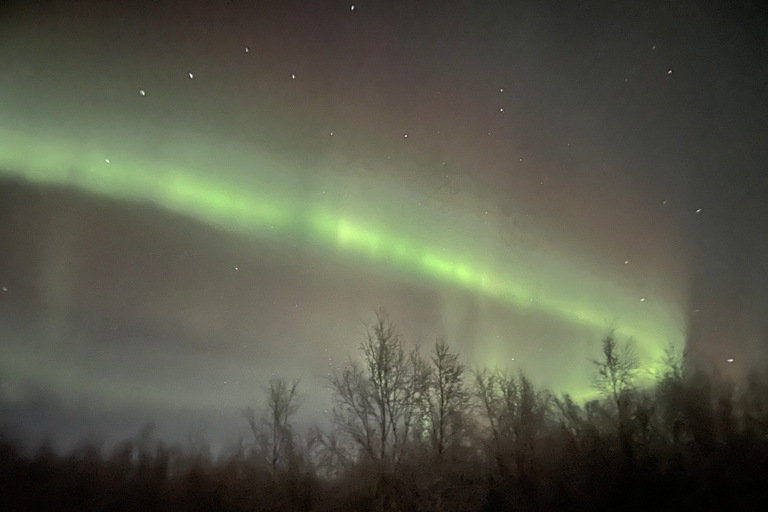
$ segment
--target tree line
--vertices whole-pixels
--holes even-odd
[[[77,503],[78,509],[163,510],[601,510],[703,510],[718,509],[761,510],[768,495],[764,481],[768,474],[768,378],[755,371],[738,384],[692,369],[681,353],[668,350],[664,370],[653,385],[637,385],[640,367],[631,342],[617,340],[611,332],[602,339],[600,356],[592,361],[596,399],[583,403],[538,387],[522,372],[512,373],[499,369],[470,369],[442,338],[424,353],[409,346],[384,312],[380,312],[359,346],[359,355],[329,377],[328,386],[333,404],[330,427],[298,431],[292,420],[300,407],[300,382],[277,378],[270,380],[262,406],[244,413],[251,435],[226,457],[218,459],[163,447],[161,443],[126,444],[110,457],[90,450],[62,458],[42,449],[36,456],[24,456],[9,443],[0,445],[0,484],[20,507],[28,504],[67,511],[63,503]],[[49,493],[67,498],[44,501]]]

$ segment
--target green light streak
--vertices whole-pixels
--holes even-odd
[[[581,291],[596,289],[589,274],[567,262],[557,263],[559,274],[548,277],[551,281],[534,286],[531,267],[546,274],[546,261],[539,267],[514,265],[499,257],[483,264],[460,250],[463,233],[453,234],[460,241],[450,245],[449,235],[456,227],[448,225],[437,225],[422,237],[417,233],[419,224],[393,227],[384,214],[357,208],[358,212],[333,204],[333,200],[308,200],[295,190],[299,171],[286,168],[286,163],[265,158],[252,160],[223,151],[196,164],[172,154],[165,158],[142,158],[129,149],[105,151],[62,136],[24,136],[14,129],[0,128],[0,172],[41,184],[71,186],[115,199],[151,201],[167,209],[237,233],[294,240],[298,233],[321,247],[379,264],[399,272],[422,277],[503,302],[520,309],[540,312],[569,323],[604,332],[619,318],[615,331],[620,338],[636,338],[640,357],[650,369],[671,340],[681,345],[683,331],[673,317],[674,309],[664,304],[636,303],[619,290],[608,288],[607,296],[599,297],[599,292],[589,291],[589,296],[598,298],[592,303],[584,303]],[[245,161],[254,175],[273,177],[268,184],[240,183],[231,177],[241,172]],[[235,168],[211,172],[211,161],[222,167],[233,161]],[[365,206],[365,199],[356,199]]]

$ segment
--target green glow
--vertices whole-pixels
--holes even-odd
[[[366,260],[406,275],[425,278],[506,303],[518,309],[543,313],[575,325],[603,332],[613,327],[620,338],[636,338],[641,359],[651,372],[670,341],[681,345],[684,329],[675,315],[676,307],[659,301],[643,302],[605,279],[597,280],[593,269],[580,268],[557,250],[549,251],[547,258],[526,253],[526,249],[488,248],[470,220],[443,220],[440,214],[413,207],[393,214],[389,203],[397,203],[397,191],[386,185],[380,194],[366,195],[368,183],[355,184],[345,178],[331,184],[329,198],[303,196],[299,191],[302,173],[282,160],[230,150],[218,150],[209,155],[200,152],[206,141],[193,141],[180,148],[170,148],[164,157],[143,157],[139,148],[108,140],[83,143],[84,138],[40,133],[25,135],[14,129],[0,126],[0,172],[37,183],[74,187],[117,199],[151,201],[167,209],[237,233],[294,241],[305,236],[311,245]],[[490,364],[499,357],[498,348],[485,355]],[[347,187],[352,200],[333,188]],[[250,176],[250,180],[238,181],[236,175]],[[200,156],[198,160],[183,155],[189,152]],[[226,167],[210,170],[213,165]]]

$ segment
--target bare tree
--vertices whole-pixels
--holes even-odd
[[[509,460],[514,461],[517,475],[524,480],[530,473],[536,441],[546,430],[546,422],[549,412],[550,397],[548,393],[537,390],[530,379],[521,372],[516,377],[500,370],[492,371],[475,371],[475,393],[491,432],[491,441],[488,447],[497,464],[502,476],[509,470]]]
[[[266,407],[260,422],[255,411],[250,408],[245,411],[245,416],[248,421],[260,450],[265,456],[273,474],[277,471],[278,466],[287,464],[294,453],[294,434],[290,422],[291,417],[296,413],[300,406],[298,399],[298,380],[290,381],[280,378],[273,378],[265,391],[267,396]]]
[[[498,442],[502,434],[502,420],[506,410],[507,409],[504,398],[508,391],[507,387],[509,383],[502,372],[496,371],[492,372],[487,369],[474,371],[475,383],[474,393],[480,404],[481,409],[490,429],[493,440]]]
[[[458,442],[462,434],[462,424],[469,400],[469,396],[464,387],[464,375],[466,367],[460,363],[458,353],[452,352],[447,344],[443,339],[438,339],[429,358],[429,366],[421,372],[424,377],[419,390],[429,430],[430,440],[433,448],[438,455],[442,454],[448,444]]]
[[[659,425],[659,433],[674,445],[682,441],[681,436],[684,436],[686,388],[685,353],[671,345],[666,350],[662,362],[664,369],[655,389],[655,403]]]
[[[376,429],[379,419],[376,415],[373,393],[370,383],[362,367],[355,361],[350,361],[342,372],[333,374],[331,378],[332,397],[335,403],[332,420],[343,433],[349,436],[356,445],[370,458],[376,458],[377,453]]]
[[[635,390],[634,379],[638,366],[638,361],[631,340],[622,347],[619,346],[612,332],[602,340],[602,359],[592,360],[596,369],[593,382],[594,387],[607,398],[616,416],[616,422],[618,434],[624,453],[630,461],[633,456],[631,420],[631,401],[632,395]]]
[[[586,419],[581,407],[573,401],[572,397],[568,393],[564,393],[560,397],[554,396],[552,398],[557,422],[565,431],[569,433],[574,440],[577,440],[582,433]]]
[[[549,412],[550,400],[550,394],[545,390],[537,390],[535,384],[522,371],[518,375],[518,406],[513,428],[515,438],[519,446],[523,446],[531,452],[536,437],[547,428],[545,422]]]
[[[347,456],[349,451],[345,449],[342,441],[339,437],[338,432],[332,430],[327,432],[316,425],[310,429],[308,437],[308,453],[311,459],[317,475],[330,479],[339,478],[349,466],[350,460]]]
[[[612,332],[602,340],[602,355],[601,359],[591,361],[597,369],[593,378],[593,386],[610,401],[616,412],[620,423],[628,419],[630,395],[634,388],[634,379],[638,366],[638,361],[631,341],[620,348]]]
[[[380,311],[373,327],[368,330],[360,348],[363,358],[362,363],[350,362],[344,371],[331,376],[331,388],[335,404],[333,420],[342,430],[348,434],[369,457],[385,460],[396,460],[408,437],[415,410],[412,358],[406,356],[403,340],[384,311]]]
[[[375,326],[369,333],[361,348],[367,373],[371,386],[373,401],[377,419],[379,435],[379,458],[386,458],[388,446],[394,451],[398,438],[397,430],[403,411],[400,404],[405,400],[406,382],[408,372],[406,367],[407,361],[403,347],[402,338],[395,331],[393,324],[383,315],[379,314]]]
[[[493,439],[498,442],[507,439],[517,443],[530,443],[539,432],[545,428],[545,421],[549,406],[550,398],[548,393],[537,391],[532,381],[521,372],[516,377],[500,370],[492,371],[474,371],[475,379],[474,393],[479,402],[485,418],[490,428]]]

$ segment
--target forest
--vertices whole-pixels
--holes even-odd
[[[602,339],[600,356],[592,361],[594,398],[584,402],[537,387],[524,373],[468,367],[444,340],[438,339],[429,350],[411,349],[383,311],[362,340],[357,355],[328,379],[333,407],[331,426],[298,428],[292,420],[301,406],[301,382],[278,378],[269,381],[262,403],[243,412],[244,435],[239,446],[222,456],[165,445],[146,433],[109,451],[88,445],[64,456],[45,446],[27,452],[7,432],[0,440],[0,494],[4,510],[153,511],[377,511],[702,510],[764,510],[768,493],[768,377],[755,370],[739,383],[691,367],[683,353],[668,349],[663,372],[647,384],[630,340],[617,340],[611,332]]]

